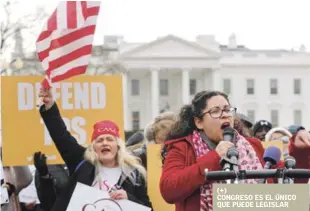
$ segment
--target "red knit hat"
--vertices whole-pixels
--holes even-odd
[[[119,128],[118,127],[114,122],[107,120],[103,121],[102,121],[95,123],[93,127],[94,131],[93,132],[91,141],[95,140],[98,136],[105,134],[109,134],[114,136],[118,138],[120,138],[119,132]]]

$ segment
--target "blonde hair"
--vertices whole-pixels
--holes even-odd
[[[144,145],[145,142],[143,141],[141,142],[131,146],[127,146],[126,148],[130,151],[133,151],[140,148]]]
[[[144,134],[145,137],[147,142],[155,142],[156,136],[156,134],[164,129],[168,129],[167,133],[168,132],[169,132],[171,128],[175,123],[177,120],[177,116],[175,113],[171,112],[165,112],[156,117],[152,123],[149,123],[145,129]]]
[[[138,181],[136,177],[135,171],[138,171],[139,175],[141,175],[145,181],[146,183],[146,172],[145,168],[141,164],[141,160],[137,157],[133,155],[130,151],[126,149],[125,144],[125,142],[118,138],[115,138],[116,141],[118,146],[118,151],[116,157],[118,166],[120,167],[122,172],[121,181],[122,182],[127,178],[129,178],[132,183],[138,185],[137,182]],[[94,142],[88,146],[84,154],[84,158],[88,161],[95,166],[96,171],[95,174],[98,179],[101,180],[100,166],[101,167],[100,161],[97,154],[94,149]]]

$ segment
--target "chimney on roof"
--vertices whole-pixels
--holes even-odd
[[[207,49],[210,49],[216,52],[220,52],[219,44],[216,40],[214,35],[197,35],[196,38],[196,43],[201,46]]]
[[[236,49],[237,47],[237,43],[236,36],[234,33],[229,36],[228,44],[228,48],[231,49]]]
[[[123,43],[124,42],[124,38],[123,36],[111,35],[107,35],[105,36],[104,37],[104,42],[103,46],[108,49],[115,50],[119,48],[119,45]]]

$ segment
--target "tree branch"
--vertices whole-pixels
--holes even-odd
[[[11,16],[15,10],[14,7],[21,3],[21,0],[6,0],[3,4],[2,2],[5,19],[4,17],[2,21],[1,19],[0,36],[1,34],[0,41],[0,51],[3,52],[5,47],[7,46],[6,43],[9,39],[15,35],[17,29],[30,29],[37,25],[38,21],[42,20],[43,18],[47,16],[47,15],[43,7],[37,7],[36,11],[34,14],[33,12],[23,16],[23,17],[18,18],[17,20],[13,20]]]

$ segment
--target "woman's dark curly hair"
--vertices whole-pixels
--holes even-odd
[[[194,121],[195,117],[202,119],[202,113],[204,109],[205,109],[207,105],[207,101],[211,98],[215,96],[223,96],[229,103],[228,97],[227,95],[221,92],[217,91],[202,91],[198,93],[194,96],[194,97],[191,104],[183,106],[179,114],[177,122],[174,124],[169,134],[168,135],[166,140],[170,140],[188,136],[190,134],[195,130],[197,130],[197,128]],[[164,144],[164,146],[161,153],[162,159],[163,163],[167,152],[167,148]]]

